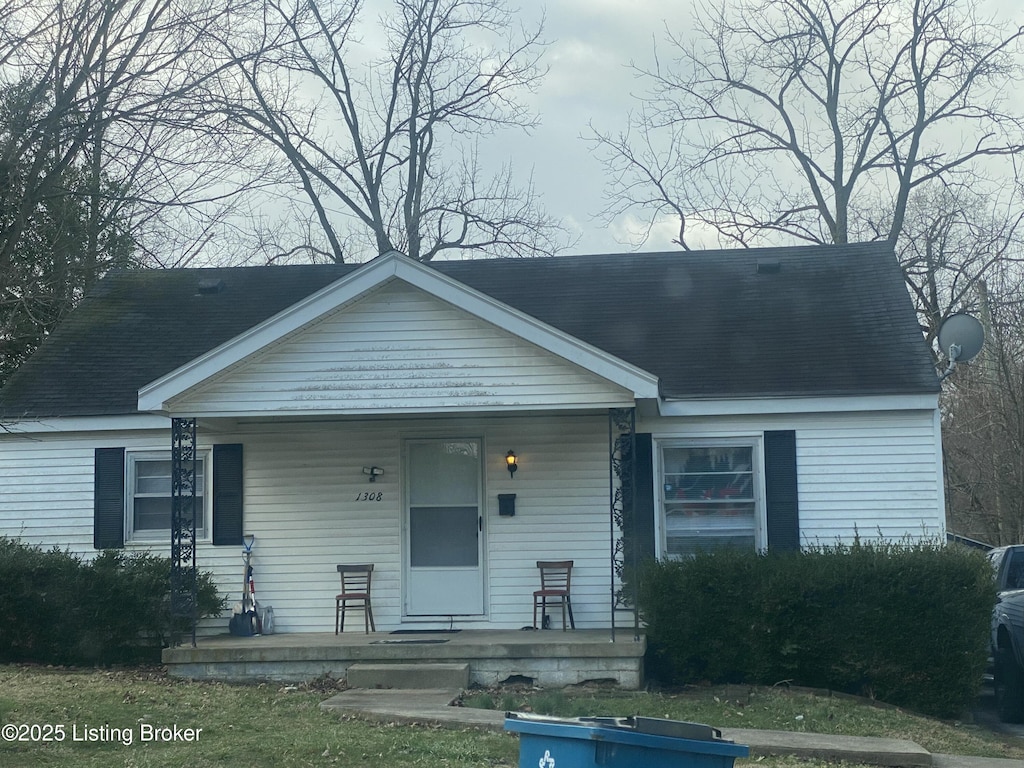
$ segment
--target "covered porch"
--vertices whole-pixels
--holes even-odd
[[[627,690],[642,687],[645,638],[634,639],[632,632],[618,632],[612,641],[609,630],[588,629],[564,632],[560,630],[472,630],[399,634],[383,632],[309,633],[278,634],[249,637],[222,635],[200,638],[194,647],[186,646],[164,649],[163,661],[173,677],[238,681],[270,680],[295,683],[326,675],[336,679],[347,678],[353,665],[390,665],[412,674],[425,665],[468,665],[468,680],[470,685],[491,685],[507,681],[530,682],[543,686],[559,687],[597,681],[612,682]]]
[[[530,598],[539,586],[538,562],[571,562],[575,627],[587,630],[618,625],[636,631],[638,621],[623,598],[623,575],[636,550],[628,545],[637,480],[634,462],[636,403],[658,397],[657,377],[397,253],[367,264],[246,332],[139,389],[138,409],[170,418],[170,521],[173,612],[193,626],[192,638],[220,631],[221,619],[206,619],[197,631],[196,587],[199,569],[213,574],[223,595],[237,593],[237,552],[244,539],[255,536],[254,565],[261,603],[275,607],[278,632],[313,634],[327,629],[340,568],[373,566],[373,610],[379,630],[516,630],[534,620]],[[148,457],[130,449],[123,458],[134,501],[145,502]]]

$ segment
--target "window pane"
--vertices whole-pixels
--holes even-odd
[[[757,511],[753,502],[739,504],[722,502],[710,504],[674,504],[666,506],[666,544],[670,555],[691,555],[699,550],[710,551],[732,547],[751,550],[757,545],[755,535],[757,520]]]
[[[133,527],[135,531],[169,531],[171,526],[171,497],[140,497],[135,499],[134,506],[134,518]],[[199,516],[199,524],[198,529],[202,530],[202,500],[197,497],[196,506],[196,512]]]
[[[133,462],[135,487],[131,501],[132,507],[132,530],[138,533],[169,532],[171,525],[171,470],[172,464],[170,459],[138,459]],[[204,488],[204,460],[198,459],[196,463],[196,494],[197,534],[204,534],[203,494]]]
[[[157,494],[171,496],[171,460],[162,461],[148,460],[135,462],[135,471],[136,483],[135,492],[139,494]]]
[[[168,460],[135,460],[135,494],[158,495],[171,496],[172,461]],[[197,495],[202,495],[204,482],[203,460],[199,459],[196,463],[196,475]]]
[[[720,447],[668,447],[664,448],[663,505],[665,513],[665,535],[666,555],[678,557],[690,556],[698,552],[731,547],[749,550],[756,548],[757,513],[753,467],[753,448],[749,446],[724,446]]]
[[[169,497],[164,498],[154,497],[145,497],[135,499],[134,514],[134,531],[170,530],[171,501]]]
[[[666,448],[664,452],[665,464],[664,483],[666,498],[709,499],[727,498],[754,499],[752,449],[749,445],[717,448]]]
[[[478,508],[468,507],[410,508],[410,564],[414,567],[475,567],[478,563]]]

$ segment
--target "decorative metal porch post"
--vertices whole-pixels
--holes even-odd
[[[639,621],[636,571],[638,564],[638,556],[635,507],[636,473],[635,450],[635,408],[609,409],[609,462],[611,565],[610,583],[611,595],[611,641],[615,640],[617,611],[629,611],[633,614],[634,639],[639,641]],[[625,578],[628,557],[631,574],[629,580]]]
[[[170,606],[171,638],[173,644],[178,645],[181,641],[181,627],[183,623],[190,627],[192,647],[196,646],[196,627],[198,619],[196,552],[197,486],[196,467],[196,419],[172,418],[172,477]]]

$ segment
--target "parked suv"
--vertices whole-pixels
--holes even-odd
[[[991,650],[997,709],[1001,721],[1018,723],[1024,722],[1024,544],[993,549],[988,555],[995,569],[997,586],[997,600],[993,613],[991,639]]]

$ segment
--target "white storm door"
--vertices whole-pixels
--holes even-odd
[[[478,439],[426,439],[406,442],[407,482],[405,569],[405,614],[411,616],[480,615],[484,613],[483,531],[481,477],[481,445]]]

